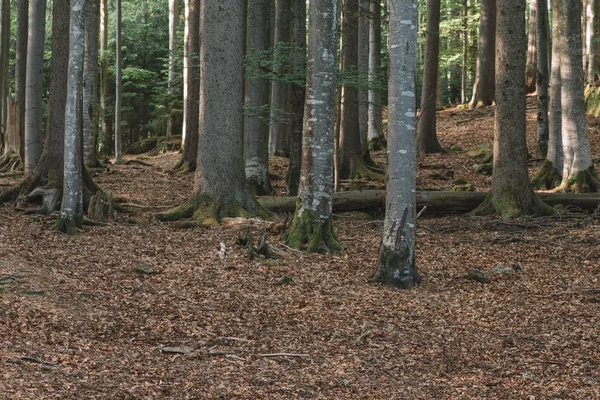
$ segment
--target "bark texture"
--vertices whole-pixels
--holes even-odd
[[[526,93],[533,93],[536,89],[537,59],[536,32],[537,8],[537,0],[529,0],[529,26],[526,69],[525,74],[525,87]]]
[[[537,4],[536,31],[536,48],[537,82],[536,80],[538,110],[537,117],[537,139],[536,137],[537,150],[542,157],[546,157],[548,149],[549,132],[548,119],[549,95],[549,87],[550,75],[548,63],[549,35],[549,24],[547,0],[536,0]]]
[[[493,173],[491,189],[485,201],[475,210],[475,214],[481,215],[498,213],[510,217],[516,217],[526,214],[544,214],[550,212],[549,207],[540,201],[530,188],[527,167],[527,155],[525,123],[526,119],[524,77],[525,73],[525,55],[522,50],[525,44],[525,4],[520,0],[499,0],[497,4],[497,41],[498,45],[496,53],[496,101],[497,105],[494,126],[495,135],[494,140]]]
[[[93,167],[99,166],[97,154],[98,128],[98,54],[98,26],[99,4],[99,0],[86,0],[84,5],[85,37],[84,69],[83,100],[83,154],[85,166]]]
[[[476,68],[476,76],[473,91],[473,96],[469,106],[472,108],[483,106],[488,106],[493,104],[495,96],[495,65],[496,43],[496,0],[482,0],[481,7],[478,46],[478,54]]]
[[[417,20],[417,0],[402,1],[391,0],[389,5],[390,9],[389,34],[390,76],[389,78],[388,167],[386,190],[386,213],[384,222],[382,242],[380,248],[374,280],[391,286],[407,289],[411,288],[419,282],[415,260],[416,222],[416,145],[415,141],[416,95],[415,79],[416,71]]]
[[[27,51],[29,18],[28,11],[29,4],[28,0],[17,0],[17,23],[15,57],[15,95],[19,122],[17,130],[20,143],[19,152],[21,158],[23,161],[25,157],[24,150],[24,140],[25,130],[24,126],[25,116],[25,101],[26,79]]]
[[[9,101],[8,97],[9,93],[9,76],[8,72],[10,56],[9,44],[10,42],[10,0],[0,0],[0,71],[3,71],[0,74],[0,148],[2,145],[2,139],[6,132],[7,128],[8,105]]]
[[[380,1],[376,0],[370,2],[369,46],[369,78],[370,82],[368,94],[368,140],[370,149],[375,151],[385,149],[385,140],[382,126],[381,103],[381,95],[378,83],[381,78],[381,6]]]
[[[596,59],[598,52],[598,39],[597,32],[599,27],[598,24],[598,7],[600,3],[598,0],[587,0],[586,9],[587,7],[586,37],[587,81],[590,82],[594,82],[598,73],[597,68]]]
[[[101,85],[100,99],[101,117],[101,125],[102,141],[101,154],[106,155],[111,154],[114,147],[112,124],[112,120],[107,110],[108,104],[109,90],[108,67],[108,15],[107,0],[100,0],[100,65],[101,73],[100,77]]]
[[[115,94],[115,131],[114,135],[115,161],[118,164],[122,163],[122,140],[121,117],[122,76],[122,61],[121,38],[122,33],[121,28],[122,11],[121,0],[116,0],[116,9],[115,14],[116,22],[115,43],[116,47],[115,52],[116,85]]]
[[[269,194],[272,190],[268,169],[268,157],[269,125],[260,111],[269,106],[269,83],[265,78],[258,76],[248,76],[246,80],[245,105],[249,111],[245,118],[244,152],[245,158],[245,172],[246,178],[254,194],[259,195]],[[269,47],[269,2],[265,0],[248,0],[247,19],[246,50],[248,55],[254,52],[265,52]]]
[[[425,54],[423,69],[423,80],[422,84],[420,114],[417,125],[417,150],[421,153],[438,153],[443,151],[437,137],[437,129],[436,102],[438,90],[439,60],[439,35],[440,13],[441,0],[427,0],[427,12]]]
[[[369,51],[369,22],[367,17],[369,10],[369,4],[371,0],[357,0],[359,5],[358,16],[358,49],[357,68],[360,81],[358,91],[358,120],[359,134],[361,146],[362,158],[365,160],[371,160],[368,144],[368,89],[364,84],[368,75]]]
[[[179,15],[178,4],[178,0],[169,0],[169,54],[168,77],[168,93],[169,93],[167,109],[168,114],[167,117],[167,126],[166,135],[168,137],[174,134],[173,129],[174,124],[171,105],[172,101],[173,89],[175,85],[175,54],[177,50],[177,28]]]
[[[309,252],[334,252],[342,250],[332,226],[333,160],[334,140],[334,114],[335,104],[337,39],[336,35],[337,19],[337,0],[312,0],[309,6],[307,83],[306,88],[303,141],[303,161],[296,209],[292,225],[285,237],[287,245],[298,249],[306,245]]]

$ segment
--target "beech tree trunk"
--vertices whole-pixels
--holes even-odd
[[[0,147],[2,144],[1,138],[6,134],[7,126],[9,87],[9,76],[8,72],[10,56],[10,51],[9,47],[10,41],[10,0],[0,0],[0,71],[3,71],[0,74]]]
[[[441,0],[427,0],[427,7],[426,37],[425,48],[425,56],[423,68],[423,79],[422,84],[420,113],[417,125],[417,151],[423,153],[441,153],[443,150],[437,139],[437,128],[436,101],[438,90],[439,60],[439,34],[440,10]]]
[[[18,151],[22,161],[25,157],[25,127],[25,102],[26,80],[27,51],[28,35],[29,15],[28,10],[29,4],[28,0],[17,0],[17,23],[15,57],[15,96],[19,122],[17,128],[20,145]]]
[[[109,92],[108,69],[108,15],[107,0],[100,0],[100,48],[101,70],[101,74],[100,78],[101,82],[100,102],[101,114],[102,149],[101,154],[106,155],[111,154],[114,147],[112,124],[112,120],[107,111]]]
[[[308,58],[303,140],[303,159],[300,183],[296,209],[291,228],[285,235],[286,244],[299,250],[306,244],[308,252],[337,252],[342,248],[333,229],[332,220],[333,168],[334,132],[334,115],[335,105],[337,37],[336,33],[337,17],[337,0],[312,0],[309,5],[308,48]]]
[[[244,137],[245,149],[245,171],[246,179],[255,195],[262,195],[269,194],[272,190],[268,169],[268,157],[269,125],[265,120],[265,116],[258,112],[269,105],[269,83],[264,77],[248,76],[246,80],[245,102],[247,109],[251,112],[245,118],[245,133]],[[247,23],[246,48],[247,54],[266,51],[269,47],[269,2],[265,0],[248,0],[247,13]]]
[[[305,92],[305,85],[291,84],[291,108],[292,116],[290,134],[290,155],[289,166],[286,175],[286,187],[288,195],[293,196],[297,196],[300,179],[302,159],[302,140]],[[292,0],[292,28],[291,39],[295,54],[293,61],[292,68],[294,74],[306,73],[306,2],[303,0]]]
[[[194,171],[196,167],[198,141],[199,87],[199,50],[200,52],[199,23],[200,0],[185,0],[185,7],[184,57],[184,68],[183,73],[184,85],[182,141],[183,147],[183,151],[182,158],[178,166],[185,171]]]
[[[473,91],[473,96],[469,106],[472,108],[492,105],[495,97],[495,65],[496,43],[496,0],[482,0],[480,14],[479,36],[478,43],[478,54],[476,68],[476,76]]]
[[[291,0],[275,0],[275,19],[274,40],[275,50],[273,56],[273,72],[279,77],[271,82],[271,100],[270,119],[269,142],[269,153],[276,156],[289,157],[289,84],[283,81],[282,77],[288,73],[288,64],[285,59],[287,52],[284,48],[289,45],[290,37],[290,18]]]
[[[122,140],[121,117],[121,107],[122,85],[122,60],[121,37],[121,0],[116,0],[116,10],[115,14],[116,22],[116,30],[115,34],[116,38],[115,63],[116,74],[115,105],[115,154],[116,164],[122,164]]]
[[[364,84],[368,76],[369,50],[369,22],[367,17],[369,10],[369,4],[371,0],[357,0],[359,4],[358,17],[358,50],[357,67],[359,83],[358,94],[358,118],[359,136],[361,145],[362,159],[371,161],[372,163],[368,146],[368,89]]]
[[[499,0],[497,4],[497,41],[498,45],[496,53],[496,112],[494,124],[494,141],[493,172],[491,189],[485,201],[475,210],[475,214],[480,215],[499,213],[504,216],[515,217],[527,214],[544,214],[552,211],[536,197],[529,184],[527,165],[527,154],[525,125],[526,117],[524,80],[525,72],[525,55],[522,50],[525,44],[525,4],[520,0]]]
[[[83,73],[84,74],[83,95],[83,131],[83,154],[85,166],[94,167],[100,165],[97,156],[98,122],[98,106],[97,102],[98,80],[98,26],[99,4],[98,0],[85,0],[84,9],[85,31],[85,45]]]
[[[547,0],[537,0],[536,35],[537,61],[536,59],[537,69],[537,97],[538,101],[537,128],[537,147],[538,151],[542,157],[546,157],[548,149],[549,131],[548,122],[549,84],[550,76],[548,63],[549,33],[549,24]]]
[[[526,93],[533,93],[536,89],[537,60],[536,39],[536,29],[537,25],[536,20],[537,15],[536,6],[537,0],[529,0],[529,26],[527,58],[525,76],[525,87]]]
[[[582,50],[581,27],[578,16],[582,13],[582,5],[580,0],[561,2],[561,24],[564,29],[560,38],[562,42],[560,55],[562,124],[561,128],[564,160],[561,189],[579,192],[596,191],[600,190],[600,180],[594,168],[587,130],[583,82],[584,74],[582,63]]]
[[[386,207],[382,239],[377,262],[377,267],[373,280],[384,284],[406,289],[413,288],[419,281],[415,259],[416,225],[416,145],[415,141],[416,93],[415,81],[416,65],[417,25],[418,21],[416,0],[390,0],[389,40],[388,44],[390,60],[389,94],[388,147],[388,161]]]
[[[372,0],[370,4],[369,47],[369,76],[368,107],[368,140],[370,149],[374,151],[382,150],[385,146],[385,140],[382,127],[381,102],[381,40],[381,5],[379,0]]]
[[[597,71],[596,58],[599,48],[597,34],[598,26],[597,13],[600,2],[597,0],[587,0],[586,40],[587,76],[587,82],[594,82],[596,79]]]
[[[168,98],[167,113],[168,111],[167,120],[167,126],[166,135],[170,136],[174,134],[173,129],[173,117],[172,113],[173,91],[175,84],[175,56],[177,40],[176,33],[177,33],[178,9],[178,0],[169,0],[169,55],[168,78]]]
[[[43,58],[45,35],[46,0],[31,0],[29,10],[30,20],[28,37],[25,96],[25,121],[24,134],[25,138],[24,142],[25,157],[24,164],[26,172],[32,172],[37,164],[41,154],[42,146],[42,122],[43,114],[42,101],[43,79]]]
[[[84,45],[84,3],[91,0],[72,0],[70,22],[69,55],[67,78],[67,98],[65,112],[64,156],[64,170],[63,191],[60,215],[55,228],[69,234],[75,234],[82,225],[83,218],[82,147],[83,131],[82,133],[83,81]],[[95,24],[87,29],[97,29]]]

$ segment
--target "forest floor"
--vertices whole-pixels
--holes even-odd
[[[419,220],[417,261],[423,284],[411,291],[399,291],[368,282],[375,266],[382,227],[382,214],[346,213],[337,215],[334,225],[345,248],[343,255],[310,255],[289,250],[282,259],[248,260],[245,248],[235,243],[245,231],[238,226],[203,227],[192,224],[161,223],[152,218],[157,209],[122,215],[118,223],[86,228],[75,238],[51,230],[57,216],[28,215],[9,207],[0,208],[0,399],[529,399],[600,399],[600,220],[597,215],[510,219],[423,215]],[[464,151],[493,142],[493,108],[472,111],[455,109],[439,112],[439,134],[444,149],[456,143],[463,151],[420,157],[419,186],[449,190],[454,179],[463,178],[478,190],[487,190],[491,178],[473,173],[476,163]],[[130,203],[163,207],[181,204],[191,193],[193,176],[168,173],[180,155],[169,153],[143,158],[145,165],[110,166],[94,172],[99,186]],[[467,279],[468,268],[520,265],[510,276],[494,275],[488,285]],[[600,157],[600,133],[594,120],[589,120],[594,158]],[[529,152],[534,155],[535,107],[529,99]],[[271,243],[280,243],[284,215],[268,228]],[[275,159],[273,169],[281,189],[283,160]],[[157,273],[144,274],[134,271],[139,264],[150,264]],[[9,184],[19,177],[0,177],[0,186]],[[257,227],[254,232],[256,242],[263,231]],[[532,173],[540,162],[530,162]]]

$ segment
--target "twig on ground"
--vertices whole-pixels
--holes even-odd
[[[238,341],[243,342],[251,343],[254,341],[248,339],[236,337],[224,336],[226,337],[220,337],[217,339],[224,340]]]
[[[306,354],[288,353],[268,353],[264,354],[259,354],[260,357],[297,357],[301,358],[306,357],[310,357],[310,354]]]
[[[593,294],[599,293],[600,295],[600,288],[584,288],[580,289],[567,291],[557,292],[551,295],[553,296],[566,295],[570,294],[589,293],[595,293]]]
[[[58,367],[59,365],[55,363],[52,363],[37,359],[38,358],[23,356],[25,357],[20,357],[20,360],[27,362],[43,365],[45,366]]]

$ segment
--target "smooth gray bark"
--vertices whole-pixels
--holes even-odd
[[[245,104],[250,113],[245,118],[245,149],[244,153],[245,159],[245,176],[255,195],[269,194],[272,190],[268,172],[269,138],[269,125],[265,120],[266,115],[262,115],[259,110],[269,106],[269,83],[264,77],[250,76],[246,78]],[[269,2],[265,0],[248,0],[247,13],[246,54],[266,51],[269,47]]]
[[[549,135],[547,159],[561,176],[564,161],[564,157],[562,147],[562,121],[561,90],[562,86],[561,79],[561,65],[560,61],[561,45],[561,40],[556,40],[562,36],[561,28],[560,5],[560,0],[552,0],[552,37],[555,38],[552,42],[552,52],[550,82],[549,115],[549,119],[548,123],[549,129]]]
[[[107,112],[109,92],[108,63],[108,58],[107,54],[108,50],[108,15],[107,0],[100,0],[100,61],[100,77],[101,85],[100,98],[101,120],[102,150],[103,155],[110,154],[113,147],[112,122],[110,117]]]
[[[10,56],[10,51],[9,47],[10,41],[10,0],[0,0],[0,71],[3,71],[0,74],[0,139],[4,136],[7,129],[8,104],[9,86],[9,76],[8,72]],[[0,140],[0,145],[3,142]]]
[[[416,144],[415,140],[416,106],[416,89],[415,84],[416,64],[417,26],[418,21],[416,0],[389,0],[389,40],[388,44],[390,60],[389,93],[388,98],[389,109],[388,132],[388,166],[386,192],[386,212],[376,272],[373,279],[384,284],[406,289],[411,288],[419,282],[415,260],[416,224]]]
[[[368,144],[368,89],[364,84],[368,76],[369,52],[369,21],[367,17],[369,12],[370,0],[359,0],[358,33],[358,53],[357,68],[360,82],[358,92],[358,122],[362,156],[365,160],[370,159],[370,154]]]
[[[480,14],[479,36],[478,43],[478,54],[476,68],[476,76],[473,91],[473,96],[469,106],[472,108],[483,106],[489,106],[494,102],[495,92],[495,67],[496,39],[496,0],[482,0]]]
[[[17,0],[17,24],[16,37],[15,60],[15,96],[18,113],[18,133],[20,144],[19,152],[22,160],[24,160],[24,142],[25,101],[26,79],[27,47],[28,37],[28,29],[29,21],[28,8],[29,4],[28,0]]]
[[[549,84],[550,76],[548,63],[549,35],[549,24],[547,0],[537,0],[536,36],[537,76],[537,97],[538,101],[537,128],[537,147],[538,151],[542,157],[546,157],[548,149],[549,132],[548,121]]]
[[[184,68],[183,72],[184,86],[182,139],[183,147],[182,165],[185,170],[192,171],[196,169],[196,163],[198,140],[199,91],[199,53],[200,49],[199,24],[200,0],[185,0],[185,7],[184,57]]]
[[[122,60],[121,37],[122,33],[121,28],[121,0],[116,0],[116,10],[115,14],[116,22],[115,43],[116,47],[115,54],[116,83],[115,98],[115,144],[115,162],[118,164],[122,163],[122,140],[121,117],[121,107],[122,85]]]
[[[598,7],[600,2],[597,0],[587,0],[586,41],[587,74],[587,82],[594,82],[596,78],[597,72],[596,58],[598,51],[598,38],[597,34],[598,26],[597,16]]]
[[[32,172],[34,169],[40,157],[42,149],[42,124],[43,112],[42,101],[43,79],[43,58],[45,35],[46,0],[31,0],[29,11],[30,21],[28,33],[27,64],[26,70],[25,105],[25,127],[24,131],[25,141],[25,158],[24,163],[26,172]]]
[[[327,252],[340,251],[341,247],[333,230],[332,223],[333,166],[334,152],[334,117],[336,88],[337,50],[337,0],[312,0],[309,5],[308,46],[308,57],[303,140],[303,159],[297,204],[293,223],[286,237],[286,243],[295,248],[301,248],[306,242],[308,252]]]
[[[421,153],[438,153],[443,151],[437,137],[437,116],[436,101],[438,90],[439,60],[439,32],[441,0],[427,0],[427,13],[425,51],[425,55],[423,69],[423,76],[421,92],[421,101],[420,112],[417,127],[417,150]]]
[[[98,26],[99,4],[98,0],[85,0],[84,10],[85,30],[84,36],[85,40],[84,65],[83,104],[83,146],[84,165],[91,166],[98,166],[97,151],[98,125],[98,74]]]
[[[169,136],[173,135],[173,118],[171,105],[173,89],[175,85],[175,53],[177,50],[177,39],[176,35],[177,31],[178,13],[178,0],[169,0],[169,55],[168,78],[168,83],[169,103],[167,107],[167,126],[166,135]]]
[[[64,159],[64,168],[63,191],[59,221],[57,225],[59,229],[71,234],[76,233],[76,228],[81,227],[83,218],[82,149],[83,134],[82,129],[83,83],[84,42],[84,0],[72,0],[70,23],[69,54],[67,88],[67,98],[65,110]]]
[[[525,78],[525,83],[526,93],[533,93],[536,89],[537,60],[536,39],[537,14],[536,7],[537,0],[529,0],[529,22],[528,45]]]
[[[374,150],[381,150],[385,145],[385,140],[383,134],[381,108],[381,94],[379,88],[372,87],[377,85],[381,78],[381,6],[379,0],[370,1],[370,10],[371,16],[369,28],[369,70],[370,88],[368,92],[368,136],[369,146]]]

